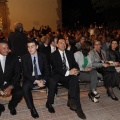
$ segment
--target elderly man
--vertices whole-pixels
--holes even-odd
[[[16,115],[17,113],[16,114],[16,109],[15,109],[18,104],[22,98],[22,96],[23,96],[21,87],[19,83],[20,75],[20,66],[18,57],[9,52],[8,44],[5,40],[1,40],[0,43],[0,83],[1,95],[5,96],[9,96],[8,95],[12,94],[12,98],[9,102],[8,107],[10,111],[10,112],[12,115]],[[1,103],[0,106],[0,116],[1,114],[5,109],[5,108]]]

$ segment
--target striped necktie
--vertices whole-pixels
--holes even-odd
[[[35,56],[33,61],[34,65],[34,70],[35,78],[38,79],[38,75],[36,62],[36,58]]]
[[[64,53],[62,54],[63,56],[62,63],[64,71],[65,70],[67,70],[66,63],[66,61]]]

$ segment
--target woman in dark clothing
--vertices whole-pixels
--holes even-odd
[[[75,38],[72,36],[68,36],[66,40],[66,45],[67,43],[66,49],[70,51],[74,54],[77,50],[77,47],[75,45]]]
[[[113,61],[115,66],[119,66],[120,64],[120,53],[118,48],[118,44],[117,40],[112,40],[109,48],[106,53],[107,59],[109,61]]]

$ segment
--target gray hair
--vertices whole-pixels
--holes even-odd
[[[22,31],[23,29],[23,24],[18,22],[17,21],[14,25],[14,30],[17,31],[15,30],[19,31]]]

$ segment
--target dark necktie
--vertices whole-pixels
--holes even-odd
[[[34,57],[34,62],[33,60],[34,65],[33,69],[34,67],[34,70],[35,78],[38,79],[38,75],[36,62],[36,57]]]
[[[67,70],[66,63],[66,61],[64,53],[63,54],[63,58],[62,63],[64,71],[65,70]]]

